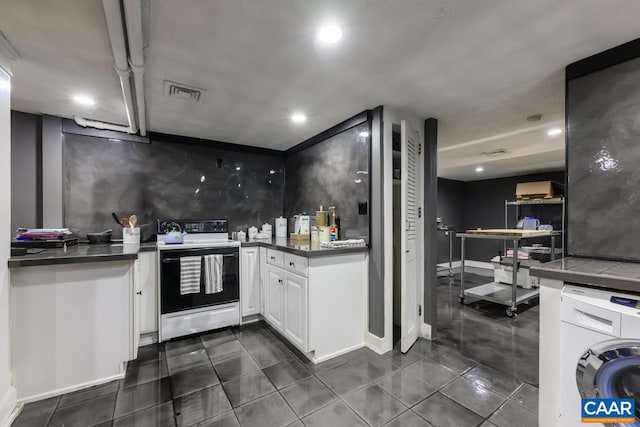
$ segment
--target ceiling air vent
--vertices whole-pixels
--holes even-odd
[[[505,149],[499,149],[497,150],[496,150],[488,152],[483,152],[480,154],[486,156],[491,157],[497,157],[504,156],[510,153],[509,152],[509,151]]]
[[[197,102],[201,102],[205,90],[203,89],[188,85],[167,80],[164,80],[164,95],[170,97],[188,101]]]

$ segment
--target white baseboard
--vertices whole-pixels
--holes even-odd
[[[145,333],[140,335],[139,347],[154,344],[158,342],[158,336],[157,332],[153,332],[149,333]]]
[[[493,264],[489,262],[485,262],[470,260],[465,260],[465,269],[470,267],[490,270],[494,270]],[[461,261],[454,261],[452,264],[452,269],[461,269]],[[448,262],[442,263],[437,264],[437,268],[449,268],[449,263]]]
[[[369,332],[365,332],[365,346],[378,354],[383,354],[393,349],[392,337],[387,337],[381,338]]]
[[[315,364],[316,364],[329,360],[333,358],[359,349],[363,347],[365,347],[366,343],[361,343],[354,346],[341,350],[337,352],[333,353],[320,357],[316,358],[314,357],[310,360]]]
[[[0,427],[9,427],[13,422],[20,412],[22,408],[21,404],[17,406],[17,393],[15,387],[9,387],[5,394],[0,399]]]
[[[432,327],[430,324],[422,323],[421,326],[421,334],[422,338],[429,340],[433,339],[432,338]]]
[[[258,322],[259,321],[262,319],[262,316],[258,315],[252,315],[248,316],[242,317],[241,321],[241,325],[244,325]]]
[[[453,261],[451,265],[452,269],[460,268],[461,264],[461,261],[457,260],[459,261]],[[443,262],[445,263],[441,263],[437,264],[437,267],[440,268],[444,268],[448,269],[449,267],[449,263],[447,262]]]
[[[482,269],[494,271],[494,267],[492,263],[488,262],[484,262],[471,260],[465,260],[465,268],[469,267]]]
[[[106,383],[124,378],[125,374],[123,373],[85,383],[75,385],[58,389],[48,392],[22,398],[18,400],[18,404],[23,404],[35,401],[37,401],[57,396],[68,393]]]

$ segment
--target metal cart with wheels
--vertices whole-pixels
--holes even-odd
[[[460,303],[464,303],[466,296],[507,306],[506,313],[508,317],[516,317],[518,309],[518,305],[529,302],[540,294],[538,289],[530,289],[518,288],[517,281],[519,263],[518,258],[518,249],[520,241],[525,239],[549,237],[551,241],[551,257],[555,260],[555,239],[562,233],[556,232],[528,232],[521,230],[492,230],[476,231],[456,234],[461,240],[461,275],[460,279],[461,285],[459,299]],[[507,284],[492,282],[466,289],[464,285],[465,265],[465,242],[467,238],[474,239],[483,239],[504,240],[506,245],[510,240],[513,244],[512,284]]]

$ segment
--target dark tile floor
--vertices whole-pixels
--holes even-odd
[[[455,348],[420,339],[405,356],[396,350],[381,356],[367,349],[361,349],[315,366],[286,345],[263,322],[240,328],[233,328],[175,341],[141,348],[137,360],[129,363],[124,379],[62,396],[26,405],[13,427],[34,426],[102,426],[198,426],[219,427],[242,426],[276,427],[293,426],[462,426],[536,426],[537,389],[458,352]]]
[[[530,306],[520,305],[518,317],[510,318],[505,315],[505,306],[484,301],[474,302],[467,298],[464,305],[459,304],[460,280],[459,274],[455,274],[451,282],[448,277],[440,277],[438,291],[438,338],[447,347],[453,348],[465,356],[527,383],[538,386],[539,312],[539,308],[535,302]],[[471,274],[465,274],[465,288],[490,282],[492,278]]]

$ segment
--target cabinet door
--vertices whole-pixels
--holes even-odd
[[[283,293],[284,271],[276,267],[269,266],[267,269],[267,283],[266,281],[267,293],[265,303],[266,315],[265,317],[270,324],[279,331],[282,331],[283,323]]]
[[[260,272],[259,247],[253,247],[251,248],[242,248],[241,271],[241,302],[242,316],[248,316],[260,313]]]
[[[139,253],[140,276],[141,286],[141,316],[140,320],[141,324],[140,329],[142,333],[148,333],[157,332],[158,313],[157,308],[157,291],[158,287],[157,278],[158,273],[157,260],[157,252],[143,252]]]
[[[284,322],[283,333],[291,342],[304,351],[308,351],[308,312],[307,308],[308,294],[308,283],[306,278],[290,273],[286,273],[284,285]]]
[[[131,298],[132,304],[132,317],[131,340],[130,360],[134,360],[137,358],[140,339],[141,327],[141,296],[142,298],[140,267],[140,260],[136,259],[132,264],[130,280],[132,294]]]
[[[260,268],[260,275],[259,273],[260,281],[260,312],[264,317],[266,314],[265,304],[267,292],[266,291],[268,278],[266,258],[266,248],[259,248]]]

